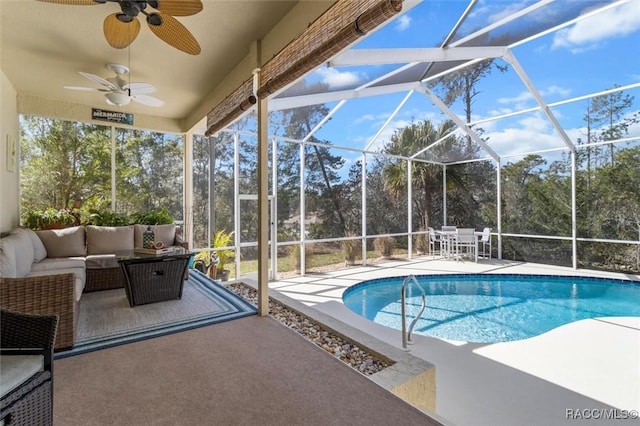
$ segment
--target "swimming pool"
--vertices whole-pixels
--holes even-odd
[[[567,323],[583,319],[616,316],[640,316],[640,282],[625,280],[564,276],[497,274],[454,274],[450,275],[421,275],[416,278],[426,294],[427,307],[415,325],[413,333],[460,341],[489,343],[519,340],[535,336]],[[343,293],[343,302],[352,311],[379,324],[401,330],[401,311],[400,290],[405,276],[364,281],[349,288]],[[414,285],[407,285],[407,325],[414,319],[419,310],[421,302],[421,293]]]

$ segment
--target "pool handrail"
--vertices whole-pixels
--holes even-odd
[[[426,307],[426,295],[423,289],[414,275],[408,275],[403,281],[401,289],[401,293],[402,335],[402,345],[403,349],[407,349],[407,343],[411,343],[411,334],[415,325],[422,314]],[[422,301],[420,310],[409,326],[408,332],[406,325],[406,297],[405,295],[407,284],[412,282],[419,288],[422,295]]]

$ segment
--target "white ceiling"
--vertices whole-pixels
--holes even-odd
[[[129,49],[113,49],[105,40],[102,27],[105,16],[120,10],[116,3],[98,4],[94,6],[60,5],[31,0],[0,0],[0,50],[1,68],[18,93],[33,96],[102,108],[108,107],[102,93],[64,89],[65,85],[98,87],[99,85],[80,75],[79,70],[106,78],[114,75],[104,67],[108,63],[121,63],[131,68],[131,80],[151,83],[159,90],[152,95],[165,101],[165,105],[160,108],[149,107],[133,102],[120,110],[180,120],[204,109],[201,105],[226,76],[249,54],[252,44],[263,37],[297,5],[298,1],[235,1],[203,0],[204,9],[196,15],[176,18],[195,36],[202,48],[201,54],[195,56],[184,53],[168,45],[152,33],[142,17],[140,33]],[[332,2],[324,0],[322,7],[327,8]],[[207,105],[206,113],[216,105]]]

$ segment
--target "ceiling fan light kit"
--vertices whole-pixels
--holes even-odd
[[[165,42],[179,50],[195,56],[201,52],[201,47],[189,30],[173,16],[189,16],[199,13],[203,8],[202,0],[37,0],[42,2],[69,5],[96,5],[110,3],[117,3],[120,8],[120,12],[113,13],[107,16],[103,23],[103,29],[106,40],[112,47],[120,49],[128,47],[136,38],[140,30],[139,14],[145,15],[147,24],[153,33]],[[148,7],[156,11],[147,11]]]
[[[106,100],[116,106],[123,106],[127,105],[131,102],[131,98],[128,94],[120,92],[110,92],[112,93],[107,93],[105,96]]]
[[[155,107],[160,107],[164,105],[164,101],[149,95],[157,90],[154,86],[148,83],[140,82],[128,82],[122,76],[129,74],[129,68],[121,64],[108,63],[105,67],[117,75],[106,79],[91,73],[83,72],[78,72],[84,77],[101,85],[100,88],[80,86],[65,86],[65,89],[103,92],[106,100],[107,104],[121,107],[127,105],[132,101],[148,106]]]

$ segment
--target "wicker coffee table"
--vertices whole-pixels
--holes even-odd
[[[125,291],[131,307],[139,305],[169,300],[180,299],[182,295],[183,285],[187,275],[187,270],[190,258],[193,254],[182,248],[176,248],[172,253],[160,254],[145,254],[131,251],[115,253],[125,277]]]

